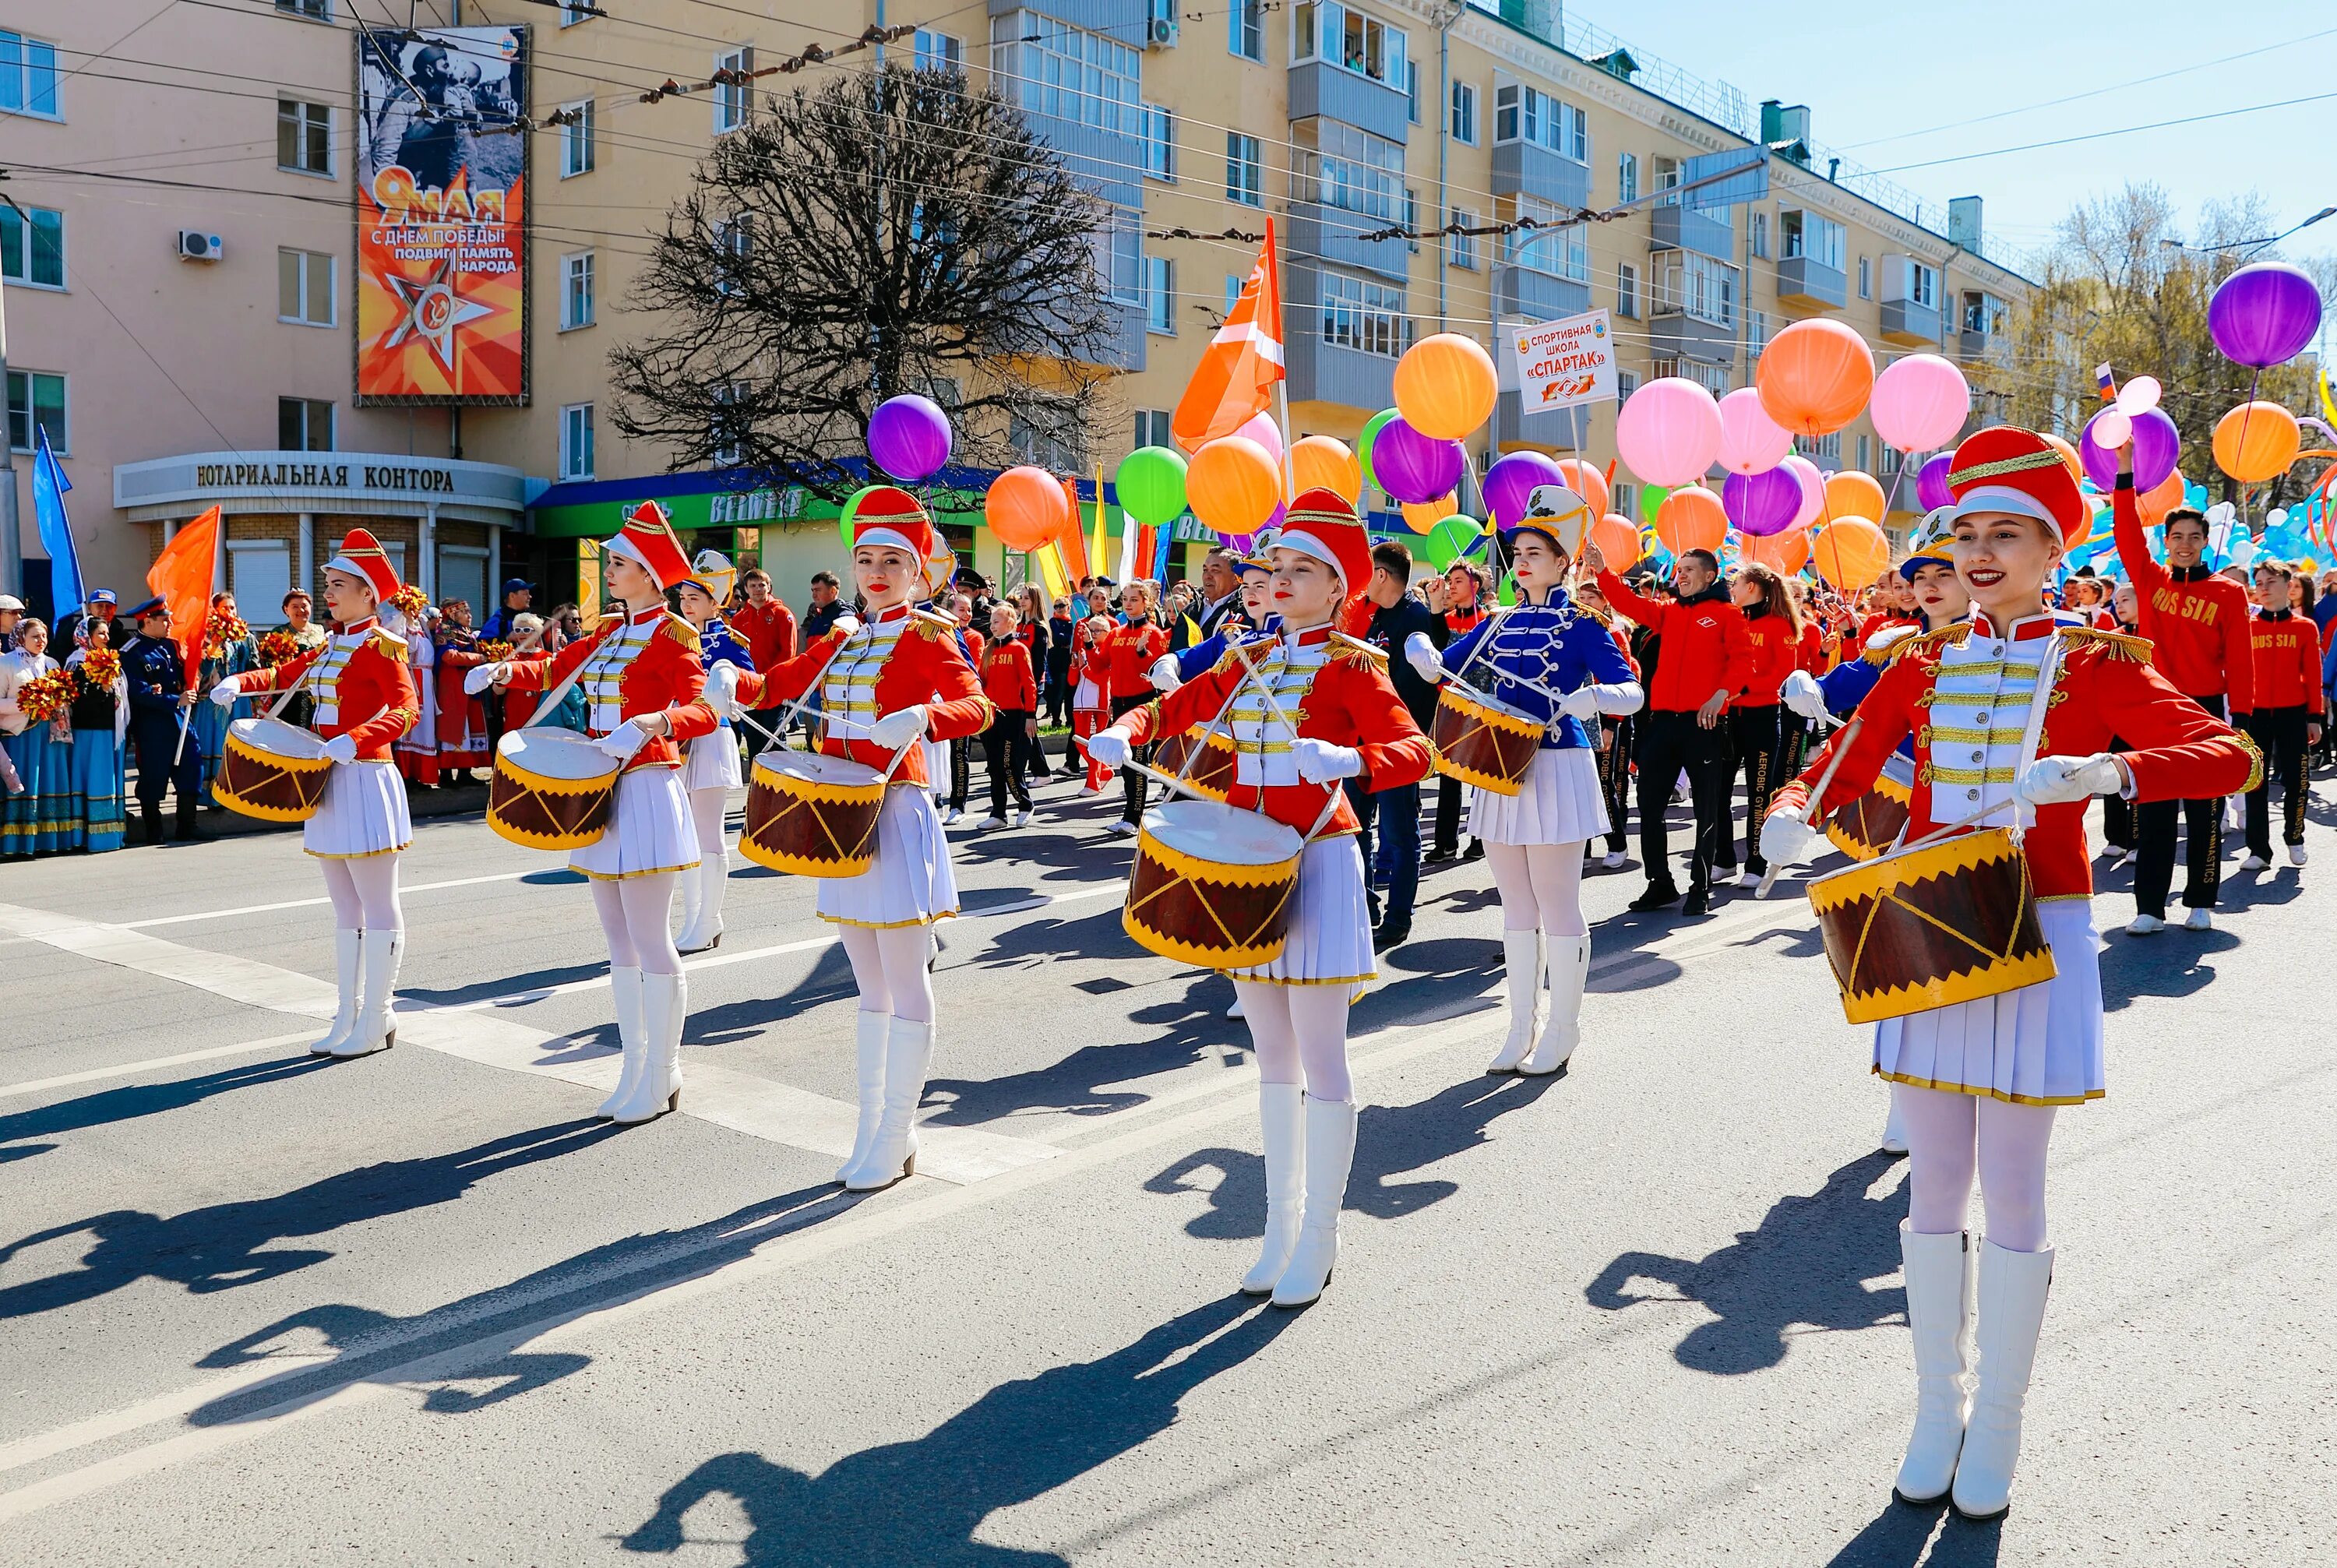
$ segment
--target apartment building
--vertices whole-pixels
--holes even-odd
[[[1958,357],[1983,389],[2001,374],[2003,320],[2028,284],[1988,250],[1978,197],[1932,203],[1863,173],[1814,139],[1814,113],[1697,79],[1539,0],[1226,0],[1189,15],[1168,0],[864,0],[842,7],[770,0],[768,18],[698,0],[629,0],[602,15],[498,0],[422,0],[416,25],[526,26],[524,108],[540,123],[527,141],[525,397],[461,407],[389,406],[357,396],[358,166],[371,139],[355,67],[360,35],[390,15],[341,0],[254,0],[152,13],[142,0],[0,1],[0,114],[14,211],[0,225],[9,332],[9,409],[27,553],[37,557],[25,455],[40,423],[76,487],[68,499],[88,580],[128,589],[176,524],[213,503],[227,515],[221,570],[257,619],[314,571],[351,521],[373,526],[429,592],[484,599],[508,572],[574,594],[622,508],[653,495],[705,540],[769,565],[787,593],[836,554],[833,509],[793,487],[755,488],[723,472],[671,474],[666,454],[623,440],[610,424],[605,356],[628,330],[632,278],[696,160],[762,102],[759,85],[641,102],[643,91],[843,43],[860,26],[915,27],[885,52],[996,81],[1111,205],[1098,252],[1121,316],[1109,408],[1081,449],[1031,453],[1063,471],[1106,474],[1133,445],[1167,439],[1168,415],[1256,248],[1244,240],[1168,237],[1276,229],[1282,244],[1292,431],[1348,436],[1388,401],[1394,358],[1416,336],[1609,309],[1626,385],[1678,373],[1720,391],[1749,383],[1765,343],[1787,322],[1824,314],[1853,325],[1885,357],[1925,350]],[[1480,461],[1521,446],[1611,459],[1614,409],[1527,415],[1510,396],[1474,446]],[[984,568],[1016,578],[967,495],[936,497],[947,533]],[[1896,463],[1862,420],[1811,455],[1891,480]],[[1451,225],[1504,231],[1393,239]]]

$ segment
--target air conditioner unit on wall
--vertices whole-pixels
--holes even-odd
[[[1174,48],[1178,43],[1179,23],[1173,15],[1156,14],[1149,20],[1147,44],[1149,48]]]
[[[223,259],[223,241],[220,236],[194,230],[181,230],[177,234],[177,252],[181,260],[215,262]]]

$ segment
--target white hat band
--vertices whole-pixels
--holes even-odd
[[[2029,518],[2043,524],[2058,539],[2060,524],[2042,501],[2025,491],[2010,486],[1982,485],[1967,492],[1957,503],[1950,516],[1950,522],[1979,514],[2001,514]]]

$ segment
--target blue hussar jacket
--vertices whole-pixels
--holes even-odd
[[[699,651],[702,666],[709,672],[717,664],[730,663],[743,673],[755,673],[756,668],[751,655],[728,629],[725,621],[717,615],[699,631]],[[728,727],[728,719],[721,718],[717,720],[721,727]]]
[[[1586,684],[1620,685],[1636,680],[1607,628],[1592,617],[1578,612],[1563,589],[1553,589],[1541,604],[1522,604],[1481,622],[1447,647],[1441,656],[1448,672],[1496,700],[1546,723],[1542,749],[1583,749],[1592,744],[1587,728],[1573,716],[1552,717],[1555,703],[1547,696],[1510,678],[1520,674],[1564,695]]]
[[[1280,614],[1270,613],[1265,617],[1265,626],[1257,632],[1237,615],[1229,614],[1217,632],[1176,654],[1179,681],[1191,681],[1213,668],[1231,642],[1278,632],[1281,622]]]

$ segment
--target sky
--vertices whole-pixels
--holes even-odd
[[[1797,0],[1790,5],[1716,0],[1669,0],[1657,7],[1596,0],[1567,11],[1697,75],[1729,82],[1755,103],[1772,96],[1812,109],[1812,138],[1928,200],[1982,195],[1988,238],[2021,252],[2050,240],[2055,223],[2080,199],[2114,192],[2129,181],[2155,181],[2168,191],[2187,227],[2206,200],[2259,190],[2283,230],[2337,201],[2337,10],[2325,0],[1963,0],[1946,9],[1890,7],[1867,0]],[[1971,153],[2326,93],[2323,101],[1988,158]],[[2289,257],[2337,252],[2337,216],[2284,245]]]

